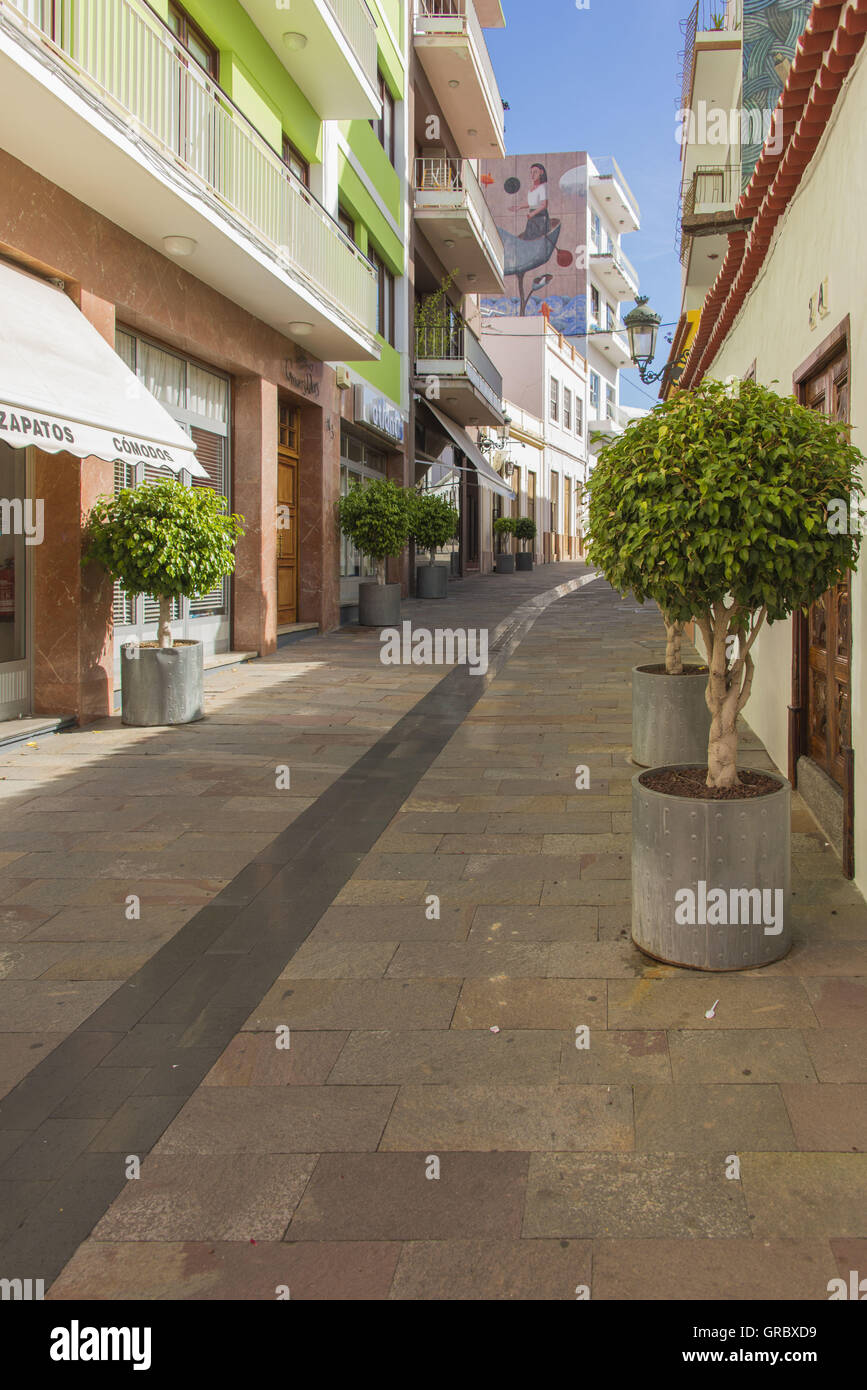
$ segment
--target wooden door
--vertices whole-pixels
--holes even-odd
[[[842,788],[846,783],[846,751],[851,745],[850,582],[848,574],[846,580],[828,591],[811,607],[807,620],[806,647],[806,752]],[[849,354],[844,350],[802,384],[802,402],[832,419],[848,421]]]
[[[277,512],[277,571],[276,582],[278,627],[298,621],[298,474],[300,435],[299,411],[281,402],[279,409]]]

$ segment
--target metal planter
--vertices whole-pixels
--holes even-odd
[[[510,574],[515,572],[515,556],[511,554],[496,555],[496,572],[500,574]]]
[[[400,622],[401,598],[401,585],[397,582],[381,585],[375,582],[366,582],[359,585],[359,625],[373,627],[394,626]]]
[[[124,645],[121,661],[121,692],[122,722],[126,725],[140,727],[178,725],[196,721],[204,717],[203,672],[203,643],[183,641],[167,648],[129,643]]]
[[[418,599],[443,599],[447,598],[448,578],[448,568],[443,565],[428,565],[418,566],[416,573],[417,578],[416,595]]]
[[[515,558],[516,562],[516,570],[520,572],[528,572],[532,571],[534,566],[533,557],[529,552],[519,552]]]
[[[706,703],[707,671],[674,676],[652,671],[643,665],[632,670],[632,757],[634,762],[643,767],[656,768],[677,764],[707,764],[711,715]]]
[[[790,784],[780,776],[770,773],[779,788],[765,796],[730,800],[704,800],[655,791],[641,784],[644,772],[632,778],[632,937],[638,947],[653,958],[672,964],[710,971],[742,970],[771,963],[788,953],[792,939],[790,912]],[[694,921],[689,921],[691,893]]]

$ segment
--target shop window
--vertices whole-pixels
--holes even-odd
[[[555,533],[559,533],[560,492],[559,481],[559,473],[552,470],[551,475],[551,530]]]
[[[168,6],[167,21],[168,26],[179,41],[200,66],[217,82],[219,75],[219,54],[217,48],[213,45],[180,5],[171,0]]]
[[[527,516],[535,522],[536,520],[536,473],[528,469],[527,478],[527,508],[526,512]]]

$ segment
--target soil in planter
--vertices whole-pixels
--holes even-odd
[[[708,674],[708,667],[705,665],[689,664],[684,664],[682,672],[677,674],[688,675]],[[642,666],[638,668],[642,673],[653,674],[669,674],[664,663],[660,664]]]
[[[687,798],[714,800],[737,800],[754,798],[770,794],[780,789],[780,783],[766,774],[751,770],[739,770],[741,786],[731,788],[711,788],[706,785],[707,767],[697,766],[678,769],[656,769],[644,774],[639,779],[642,785],[657,792]]]

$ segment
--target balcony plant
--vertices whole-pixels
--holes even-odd
[[[364,626],[389,626],[399,622],[401,587],[400,582],[388,583],[386,577],[387,559],[398,557],[407,543],[410,523],[410,501],[408,492],[390,480],[383,478],[363,484],[356,484],[339,501],[339,523],[342,531],[359,551],[373,560],[376,566],[376,580],[359,584],[359,623]]]
[[[628,569],[608,565],[611,583],[657,602],[673,623],[695,617],[708,658],[706,699],[711,718],[707,749],[701,765],[660,766],[633,778],[633,938],[650,956],[704,969],[741,969],[778,959],[789,948],[790,786],[779,774],[738,767],[738,722],[753,685],[755,641],[763,628],[809,606],[843,578],[856,561],[860,536],[836,531],[828,520],[832,503],[859,493],[860,453],[850,443],[844,427],[756,383],[707,383],[674,396],[631,427],[600,461],[591,480],[591,518],[595,545],[603,538],[632,558]]]
[[[456,270],[446,275],[434,293],[415,299],[414,320],[417,358],[431,360],[448,359],[451,355],[451,346],[456,335],[465,324],[459,312],[449,303],[447,296],[457,274]]]
[[[516,519],[508,517],[498,517],[493,524],[493,529],[497,542],[496,573],[515,573],[515,557],[511,552],[511,538],[515,533]]]
[[[455,537],[459,521],[459,513],[446,496],[430,491],[410,494],[410,536],[419,550],[429,551],[429,564],[417,567],[417,597],[427,599],[443,599],[447,596],[448,566],[436,564],[436,552]]]
[[[526,544],[535,540],[537,533],[536,523],[530,517],[521,517],[516,520],[514,531],[517,540],[521,542],[522,548],[516,556],[516,570],[521,571],[533,571],[533,551],[526,548]]]
[[[191,598],[209,593],[235,568],[235,544],[243,532],[243,516],[225,514],[225,499],[210,488],[190,488],[173,479],[121,490],[115,496],[98,498],[86,521],[83,562],[100,564],[129,595],[149,594],[159,601],[159,616],[156,641],[125,643],[122,665],[122,722],[139,726],[187,723],[203,717],[203,643],[189,640],[174,641],[171,628],[172,603],[180,597]]]
[[[651,767],[680,762],[699,762],[706,753],[711,715],[705,697],[707,665],[683,661],[682,646],[685,623],[660,605],[666,635],[665,662],[636,665],[632,671],[632,760],[640,766]],[[614,436],[594,430],[592,440],[599,443],[599,463],[588,484],[590,491],[587,558],[621,593],[636,592],[641,587],[647,556],[648,527],[641,525],[617,529],[607,524],[610,511],[620,508],[620,492],[624,479],[631,477],[638,458],[658,446],[654,425],[648,426],[641,420],[629,423],[623,433]]]

